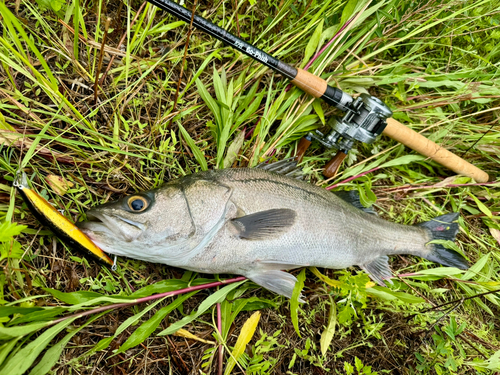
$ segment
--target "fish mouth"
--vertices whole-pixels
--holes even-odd
[[[99,239],[95,237],[114,237],[118,240],[121,240],[127,242],[131,242],[137,238],[146,230],[147,226],[142,223],[136,222],[118,215],[95,212],[89,211],[87,214],[88,221],[77,223],[78,227],[93,241]]]

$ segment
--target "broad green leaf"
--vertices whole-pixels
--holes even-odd
[[[392,160],[381,165],[379,168],[384,168],[394,166],[399,166],[409,164],[414,162],[421,161],[426,159],[426,157],[419,155],[406,155]]]
[[[125,342],[119,348],[116,353],[121,353],[141,343],[149,337],[156,329],[164,318],[172,311],[180,306],[184,301],[188,299],[192,296],[198,292],[196,291],[183,295],[174,300],[173,302],[157,311],[153,317],[152,317],[136,329]]]
[[[65,292],[61,292],[55,289],[47,288],[42,288],[47,292],[51,294],[56,298],[68,304],[74,305],[86,302],[99,297],[102,297],[103,295],[96,292],[86,291],[80,291],[67,293]]]
[[[313,101],[312,105],[314,109],[314,110],[320,119],[323,125],[325,125],[326,124],[325,119],[324,112],[321,105],[322,104],[321,100],[317,99]]]
[[[14,259],[21,259],[24,253],[24,251],[21,246],[19,242],[15,240],[14,240],[9,241],[4,243],[0,243],[0,261],[7,258]]]
[[[161,299],[160,299],[149,305],[140,312],[139,313],[132,316],[127,319],[120,325],[116,331],[114,336],[116,337],[117,336],[123,332],[129,327],[136,324],[144,315],[155,307],[169,297],[165,297]]]
[[[48,373],[56,364],[61,356],[62,352],[73,336],[80,332],[84,328],[93,322],[106,312],[94,316],[85,323],[81,325],[77,328],[68,333],[63,339],[56,343],[49,349],[46,352],[42,358],[36,366],[30,371],[29,375],[44,375]]]
[[[337,24],[334,25],[328,28],[323,31],[320,37],[320,40],[318,44],[318,47],[322,47],[326,41],[330,41],[337,31],[338,29],[339,31],[339,25]]]
[[[223,163],[223,167],[226,168],[230,168],[236,159],[240,150],[243,145],[245,137],[245,133],[244,131],[240,131],[236,136],[233,141],[228,148],[226,156]]]
[[[255,96],[255,100],[254,100],[248,105],[242,108],[246,108],[243,114],[238,115],[235,123],[234,128],[237,128],[252,115],[254,115],[261,103],[264,95],[264,91]]]
[[[17,325],[21,323],[36,321],[44,321],[49,320],[67,310],[67,308],[63,307],[51,307],[47,308],[32,308],[42,311],[37,311],[24,315],[17,317],[8,324],[13,326],[13,324]]]
[[[475,202],[479,210],[485,214],[488,218],[493,219],[493,216],[491,210],[486,207],[476,196],[470,193],[469,194],[469,195]]]
[[[8,361],[2,370],[1,374],[17,375],[21,375],[29,368],[39,355],[56,335],[57,335],[72,323],[78,317],[74,317],[63,321],[48,329],[33,341],[28,344],[20,350],[12,357]]]
[[[483,255],[475,264],[471,266],[461,278],[463,280],[469,280],[474,277],[479,275],[490,259],[490,253]]]
[[[85,307],[91,306],[96,304],[100,304],[105,302],[114,304],[115,303],[132,303],[136,301],[135,299],[125,296],[113,295],[108,296],[104,296],[93,299],[68,307],[68,311],[76,311],[81,309]]]
[[[49,322],[38,322],[27,325],[23,326],[7,327],[0,327],[0,341],[6,341],[17,337],[21,337],[46,327],[51,324]]]
[[[321,19],[317,26],[306,47],[303,61],[302,66],[304,66],[314,54],[318,46],[321,36],[323,29],[323,25],[324,21],[325,20]]]
[[[447,276],[451,276],[461,274],[465,272],[465,271],[459,269],[454,267],[435,267],[437,268],[433,268],[419,271],[416,275],[428,275]]]
[[[113,336],[100,340],[96,346],[94,347],[92,351],[95,352],[106,349],[110,345],[112,341],[116,338],[124,331],[129,327],[136,324],[144,315],[154,308],[168,297],[163,297],[165,298],[160,299],[149,305],[141,311],[125,320],[118,328],[115,332]]]
[[[367,294],[381,299],[390,301],[397,299],[402,301],[406,303],[421,303],[426,301],[422,298],[403,292],[395,292],[388,288],[377,286],[367,289]]]
[[[226,98],[224,85],[222,81],[221,77],[218,73],[216,68],[214,64],[213,73],[213,84],[217,100],[223,103],[228,110],[230,108],[229,107],[226,102]],[[224,75],[224,70],[222,72]]]
[[[320,340],[320,346],[322,355],[326,354],[329,347],[333,338],[335,331],[335,327],[337,322],[336,315],[336,304],[330,296],[330,311],[327,325],[324,331],[322,332]]]
[[[212,294],[207,298],[199,305],[198,309],[182,319],[172,324],[166,329],[162,331],[158,334],[160,336],[172,334],[178,330],[191,322],[203,314],[212,306],[218,302],[221,302],[227,295],[227,294],[241,285],[247,281],[243,279],[243,281],[236,283],[228,285]]]
[[[290,301],[290,307],[291,319],[295,330],[299,337],[301,337],[298,324],[298,311],[300,299],[301,292],[304,286],[305,276],[305,268],[301,270],[301,271],[297,277],[297,281],[295,285],[292,293],[292,297]]]
[[[14,314],[21,314],[23,315],[31,313],[36,311],[43,310],[43,308],[39,307],[27,307],[9,306],[5,306],[0,308],[0,317],[3,317],[8,316]]]
[[[21,337],[17,337],[7,342],[0,346],[0,366],[1,366],[9,354],[15,346],[18,341]]]
[[[376,197],[375,195],[368,184],[365,184],[361,185],[357,185],[357,189],[359,194],[360,199],[360,203],[365,207],[371,207],[376,201]]]
[[[204,84],[198,79],[196,79],[196,85],[199,93],[203,100],[209,108],[210,110],[213,114],[214,115],[216,124],[221,124],[220,109],[219,107],[215,101],[210,95],[207,90]]]
[[[194,141],[189,134],[180,123],[178,125],[182,135],[185,141],[188,145],[193,153],[194,156],[203,171],[209,170],[208,169],[207,163],[205,157]]]
[[[11,223],[12,222],[3,221],[5,222],[0,223],[0,242],[6,242],[11,240],[15,236],[19,235],[23,230],[27,228],[27,226],[23,225],[19,225],[15,222]]]
[[[164,293],[181,289],[185,288],[189,285],[187,282],[180,279],[166,279],[168,280],[163,280],[153,284],[149,285],[138,290],[130,295],[131,298],[138,298],[147,297],[157,293]]]
[[[250,316],[244,324],[238,337],[235,346],[227,363],[224,375],[229,375],[232,371],[237,362],[243,353],[247,345],[250,341],[254,334],[260,319],[261,314],[258,310]]]

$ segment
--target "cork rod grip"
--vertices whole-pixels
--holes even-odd
[[[301,89],[305,92],[317,98],[321,98],[327,89],[327,82],[321,78],[309,72],[299,68],[297,68],[297,74],[292,81],[293,84]]]
[[[438,145],[432,141],[392,118],[387,118],[387,126],[382,133],[401,143],[423,155],[433,160],[458,174],[473,178],[476,182],[483,183],[489,180],[488,174],[456,155]]]

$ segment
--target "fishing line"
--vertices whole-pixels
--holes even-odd
[[[463,157],[472,149],[491,131],[496,124],[492,124],[488,130],[478,139],[466,150],[459,156]]]

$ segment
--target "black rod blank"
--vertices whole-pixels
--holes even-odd
[[[297,76],[297,69],[275,58],[214,24],[199,16],[194,15],[193,26],[205,32],[215,38],[256,60],[279,73],[292,80]],[[152,4],[163,10],[190,24],[192,13],[187,9],[169,0],[147,0]]]

